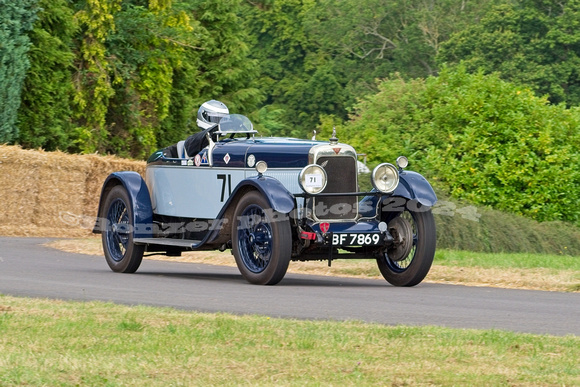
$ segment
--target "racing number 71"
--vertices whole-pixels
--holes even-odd
[[[231,180],[231,175],[229,174],[218,174],[217,177],[218,180],[222,180],[221,195],[220,201],[224,203],[226,186],[227,184],[228,192],[228,198],[231,194],[231,185],[232,187]]]

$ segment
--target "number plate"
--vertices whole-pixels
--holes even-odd
[[[381,244],[383,238],[381,238],[381,234],[377,233],[332,233],[332,245],[345,246],[355,246],[376,245]]]

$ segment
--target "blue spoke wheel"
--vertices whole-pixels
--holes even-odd
[[[429,271],[433,261],[436,245],[436,232],[434,219],[430,209],[426,209],[415,213],[406,209],[388,222],[388,229],[394,240],[393,245],[386,249],[377,260],[378,267],[385,279],[394,286],[415,286],[423,280]]]
[[[236,207],[235,216],[232,232],[232,248],[236,263],[243,277],[249,282],[254,284],[271,285],[275,284],[282,280],[287,270],[291,257],[292,242],[290,225],[288,216],[277,212],[271,209],[268,203],[258,191],[250,191],[241,198]]]
[[[133,212],[130,203],[130,199],[128,194],[123,186],[115,186],[106,195],[100,216],[102,217],[105,223],[105,229],[102,233],[102,244],[106,260],[110,268],[115,272],[134,273],[140,265],[144,254],[144,246],[133,244]]]

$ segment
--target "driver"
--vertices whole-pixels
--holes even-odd
[[[198,111],[197,118],[197,124],[201,131],[189,136],[185,141],[181,141],[168,147],[163,150],[164,156],[172,158],[190,158],[196,155],[209,144],[206,134],[211,134],[217,129],[217,125],[223,117],[229,114],[227,106],[221,102],[216,100],[211,100],[203,103]]]
[[[217,125],[223,117],[229,114],[229,110],[225,104],[216,100],[211,100],[203,103],[198,111],[197,118],[197,124],[201,131],[190,136],[185,140],[184,147],[185,155],[178,155],[181,157],[192,157],[198,153],[209,144],[206,134],[211,134],[217,129]]]

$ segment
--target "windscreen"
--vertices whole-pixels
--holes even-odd
[[[230,133],[257,133],[253,128],[252,122],[245,116],[237,114],[231,114],[233,115],[228,115],[222,118],[219,123],[219,133],[229,134]]]

